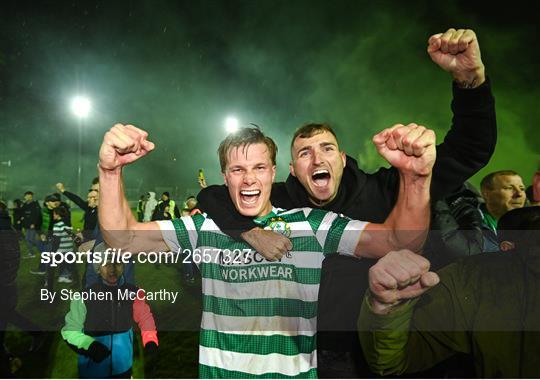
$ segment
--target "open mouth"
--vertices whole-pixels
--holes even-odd
[[[314,184],[319,187],[324,187],[328,185],[331,177],[329,172],[325,169],[320,169],[315,171],[312,175],[312,179]]]
[[[109,284],[113,284],[117,283],[118,279],[119,278],[115,275],[109,275],[106,279],[106,280]]]
[[[259,198],[261,191],[259,190],[244,190],[240,192],[240,197],[243,203],[248,204],[255,204]]]

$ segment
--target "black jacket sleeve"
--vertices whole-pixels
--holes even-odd
[[[83,210],[86,211],[88,210],[88,203],[81,198],[77,195],[68,191],[64,191],[63,194],[64,195],[69,199],[72,201]]]
[[[485,83],[474,89],[461,89],[454,82],[453,87],[453,100],[451,105],[453,113],[453,123],[452,127],[445,137],[443,143],[437,146],[437,157],[433,171],[433,176],[431,192],[432,199],[438,200],[451,193],[488,163],[494,151],[497,138],[497,131],[494,99],[491,92],[490,80],[486,79]]]

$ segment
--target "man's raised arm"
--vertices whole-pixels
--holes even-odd
[[[100,199],[98,212],[99,222],[104,239],[109,246],[126,250],[135,253],[146,251],[164,251],[169,250],[163,239],[158,224],[154,222],[144,223],[136,222],[124,193],[122,174],[122,168],[144,156],[154,149],[154,144],[147,140],[148,133],[131,125],[115,124],[105,135],[100,149],[98,166],[100,186]]]
[[[369,223],[361,235],[356,248],[355,255],[374,258],[383,256],[390,251],[406,249],[419,253],[427,235],[430,219],[430,187],[432,175],[432,169],[436,158],[435,141],[435,132],[417,124],[412,123],[406,126],[399,124],[385,130],[374,136],[373,141],[380,155],[384,157],[390,164],[398,170],[400,177],[399,192],[397,201],[392,211],[383,224]]]

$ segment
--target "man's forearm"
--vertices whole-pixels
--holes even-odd
[[[124,190],[121,169],[117,169],[112,171],[105,170],[98,166],[100,186],[100,201],[98,207],[98,214],[100,226],[103,231],[127,231],[136,221],[131,212],[131,210],[124,194]]]
[[[85,211],[88,210],[88,203],[86,202],[81,198],[77,195],[68,191],[63,191],[62,194],[68,198],[70,200],[76,204],[83,210]]]
[[[396,249],[408,249],[419,252],[426,238],[430,220],[430,193],[431,175],[427,176],[416,176],[404,175],[400,173],[400,181],[398,198],[394,208],[385,222],[393,232],[392,238],[392,243]]]

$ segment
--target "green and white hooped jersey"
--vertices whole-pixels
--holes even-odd
[[[238,242],[221,232],[213,221],[201,214],[183,218],[158,222],[165,241],[172,252],[185,251],[198,266],[202,275],[203,313],[201,325],[199,355],[199,375],[203,378],[256,378],[317,377],[316,348],[317,304],[322,262],[326,255],[338,253],[352,255],[362,232],[367,223],[353,220],[331,212],[306,208],[295,209],[287,211],[274,208],[272,213],[256,222],[266,229],[270,229],[288,236],[292,242],[294,248],[279,261],[269,262],[243,242]]]

